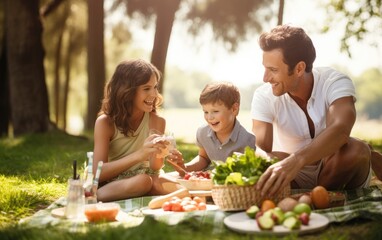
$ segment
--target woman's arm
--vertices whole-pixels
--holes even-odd
[[[99,181],[101,182],[109,180],[117,176],[131,167],[140,162],[149,158],[153,154],[158,153],[158,144],[154,144],[151,140],[153,139],[148,138],[145,143],[141,148],[134,152],[120,159],[108,163],[109,146],[110,140],[114,133],[114,124],[106,115],[102,115],[96,120],[94,134],[94,161],[93,170],[94,172],[99,161],[104,161]]]

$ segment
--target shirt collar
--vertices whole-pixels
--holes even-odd
[[[236,118],[235,120],[234,127],[229,138],[228,139],[225,143],[221,143],[224,144],[230,142],[228,141],[236,142],[239,136],[240,124],[238,120]],[[212,138],[217,141],[218,140],[215,132],[210,128],[208,128],[208,131],[207,136],[211,138]]]

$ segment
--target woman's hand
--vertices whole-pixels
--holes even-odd
[[[158,154],[161,154],[162,150],[166,148],[166,143],[162,141],[156,141],[155,139],[161,136],[153,134],[146,138],[144,143],[142,147],[139,151],[142,156],[141,157],[142,161],[147,160],[147,159],[152,157],[153,155],[154,157]]]
[[[152,134],[146,139],[143,147],[143,151],[144,151],[148,154],[144,160],[149,159],[150,167],[150,168],[154,170],[158,170],[162,168],[164,164],[164,157],[167,156],[168,152],[168,148],[169,142],[160,135],[156,134]]]

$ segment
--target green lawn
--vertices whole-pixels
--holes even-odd
[[[42,229],[22,229],[17,226],[18,221],[23,218],[32,215],[39,210],[45,208],[58,198],[66,194],[67,180],[72,174],[72,161],[77,159],[81,173],[83,169],[87,151],[92,151],[93,145],[91,134],[84,137],[75,137],[59,132],[51,132],[44,134],[35,134],[12,139],[4,138],[0,139],[0,239],[126,239],[143,239],[142,233],[150,234],[150,239],[191,239],[205,239],[203,226],[194,226],[191,221],[175,227],[169,227],[151,219],[147,219],[139,227],[127,230],[122,228],[94,228],[89,234],[74,234],[53,228]],[[363,238],[368,239],[382,238],[382,232],[378,230],[381,223],[360,219],[343,224],[333,224],[323,233],[318,236],[307,236],[308,239],[353,239]],[[186,159],[190,159],[197,154],[197,147],[177,140],[178,147]],[[213,239],[233,239],[252,238],[249,236],[231,234],[208,236]],[[371,142],[377,149],[382,150],[382,140]],[[171,167],[165,165],[165,170],[173,171]]]

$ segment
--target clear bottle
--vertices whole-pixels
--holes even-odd
[[[92,188],[93,184],[94,177],[93,170],[93,152],[87,152],[88,163],[87,167],[87,171],[85,181],[83,186],[85,193],[85,199],[87,204],[92,203],[94,203],[94,196],[93,198],[94,193]],[[96,203],[96,200],[95,201]]]

